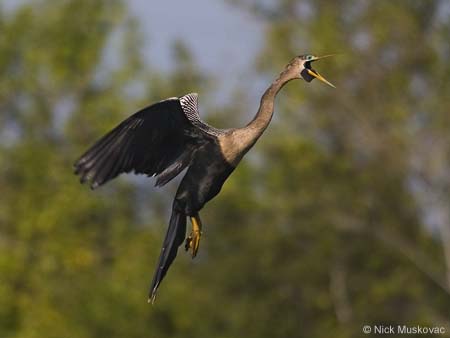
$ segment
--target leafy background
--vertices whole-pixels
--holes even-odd
[[[319,1],[297,0],[269,1],[235,0],[227,3],[264,23],[263,47],[254,54],[249,79],[239,74],[231,96],[219,100],[214,91],[222,85],[223,78],[200,67],[188,44],[175,40],[172,47],[173,67],[163,71],[143,60],[144,33],[124,1],[89,0],[25,1],[12,11],[0,6],[0,338],[161,337],[360,337],[363,324],[444,326],[450,337],[450,158],[449,69],[450,9],[447,1]],[[244,125],[256,109],[250,93],[256,83],[269,83],[295,54],[341,52],[340,56],[318,63],[317,68],[339,87],[336,91],[317,83],[292,82],[278,97],[273,124],[225,185],[221,194],[202,211],[205,227],[200,254],[194,261],[181,252],[162,286],[155,306],[147,304],[147,291],[169,216],[169,208],[177,181],[158,191],[152,188],[152,180],[125,176],[95,192],[79,184],[72,172],[72,163],[93,141],[139,107],[167,97],[198,90],[206,121],[220,127]]]

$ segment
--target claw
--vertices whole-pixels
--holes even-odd
[[[195,258],[197,254],[199,247],[201,237],[202,233],[201,231],[202,225],[199,215],[198,214],[190,217],[192,225],[192,231],[190,235],[186,238],[185,247],[186,252],[187,251],[191,248],[191,254],[192,258]]]

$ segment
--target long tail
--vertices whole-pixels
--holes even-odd
[[[182,212],[178,211],[175,205],[172,209],[172,213],[168,229],[166,234],[161,252],[156,270],[153,279],[150,290],[149,298],[149,302],[155,303],[156,293],[159,286],[169,268],[177,254],[178,248],[184,241],[186,233],[186,215]]]

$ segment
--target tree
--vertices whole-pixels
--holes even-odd
[[[139,29],[121,1],[41,1],[20,6],[14,13],[1,12],[0,71],[0,104],[2,108],[0,134],[0,181],[2,185],[0,197],[0,270],[1,282],[0,337],[141,337],[151,332],[155,338],[169,334],[172,326],[160,319],[167,316],[168,309],[163,306],[154,311],[146,302],[146,294],[166,222],[165,200],[153,194],[152,218],[144,218],[142,203],[147,203],[140,190],[131,181],[121,180],[94,193],[78,183],[72,171],[73,162],[91,142],[131,113],[130,109],[173,95],[174,83],[180,91],[204,79],[190,59],[189,52],[181,45],[177,45],[175,56],[183,60],[174,72],[165,76],[149,69],[141,60]]]
[[[448,191],[448,118],[445,105],[450,74],[445,66],[449,28],[441,2],[373,2],[283,1],[279,2],[233,1],[266,22],[265,44],[255,72],[271,80],[294,55],[309,51],[319,54],[343,51],[342,55],[313,65],[339,87],[336,91],[316,83],[292,82],[278,97],[273,124],[225,185],[220,195],[202,211],[205,226],[200,255],[193,261],[181,251],[167,278],[155,307],[147,304],[146,293],[166,228],[169,204],[177,183],[171,183],[162,194],[153,192],[151,179],[123,177],[95,192],[77,183],[70,166],[89,144],[137,108],[169,96],[200,90],[202,99],[217,80],[199,71],[186,46],[174,43],[174,70],[163,74],[141,60],[139,28],[121,1],[87,0],[53,2],[44,0],[20,6],[14,13],[0,12],[0,234],[0,336],[5,337],[274,337],[356,337],[360,337],[362,325],[383,324],[439,325],[449,326],[448,242],[445,238]],[[256,109],[247,105],[244,88],[235,88],[240,95],[223,108],[205,101],[215,126],[233,126],[245,113]]]
[[[417,151],[424,146],[427,152],[435,152],[423,139],[434,128],[427,121],[446,119],[442,111],[446,96],[443,91],[448,80],[441,44],[448,35],[449,25],[440,15],[443,4],[439,2],[414,3],[366,2],[357,5],[350,1],[335,3],[323,1],[288,1],[267,4],[251,1],[235,1],[267,22],[266,44],[261,53],[259,70],[273,75],[294,55],[304,52],[323,54],[339,52],[343,55],[313,65],[339,86],[336,92],[318,85],[292,84],[281,95],[277,103],[277,117],[274,124],[256,148],[261,150],[259,164],[250,170],[258,172],[253,182],[260,197],[255,199],[261,206],[254,219],[238,220],[239,224],[251,223],[244,248],[258,236],[267,236],[271,240],[260,242],[258,255],[242,262],[253,277],[266,272],[261,278],[252,279],[252,298],[262,301],[242,322],[258,319],[267,325],[257,326],[248,336],[329,336],[331,329],[334,336],[361,336],[362,324],[417,323],[432,325],[449,325],[446,315],[450,308],[449,288],[445,276],[445,261],[441,245],[448,246],[448,242],[431,229],[426,217],[432,210],[425,210],[417,197],[417,172],[413,161],[418,159]],[[442,137],[439,153],[446,153],[448,138]],[[447,130],[445,122],[434,130]],[[442,157],[442,169],[448,164]],[[393,31],[391,22],[397,22]]]

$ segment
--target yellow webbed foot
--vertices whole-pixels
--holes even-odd
[[[192,229],[191,233],[186,239],[185,246],[185,250],[187,251],[191,248],[191,252],[192,258],[195,258],[197,254],[199,247],[202,231],[201,232],[202,226],[202,224],[200,218],[198,214],[195,215],[190,217],[192,225]]]

